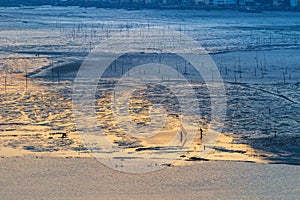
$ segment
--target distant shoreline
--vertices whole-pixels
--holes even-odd
[[[56,7],[69,7],[92,8],[98,8],[115,9],[136,10],[195,10],[210,11],[227,10],[241,12],[249,12],[237,5],[231,6],[218,6],[196,5],[162,5],[158,4],[154,5],[139,4],[114,4],[106,3],[108,4],[99,3],[81,4],[80,2],[76,4],[68,4],[64,2],[58,3],[39,3],[41,4],[28,2],[24,3],[19,3],[15,2],[10,4],[5,4],[5,2],[0,2],[0,8],[14,7],[18,8],[35,7],[41,7],[45,6]],[[277,7],[269,7],[263,6],[258,8],[257,12],[255,11],[250,13],[259,13],[265,11],[272,11],[293,12],[299,12],[300,8],[293,8],[285,7],[287,8]],[[256,7],[251,7],[254,8]]]

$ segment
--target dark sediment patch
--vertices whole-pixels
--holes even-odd
[[[153,53],[138,52],[136,53],[127,53],[122,55],[111,63],[109,66],[107,66],[101,78],[119,78],[123,76],[126,72],[133,68],[144,64],[155,63],[160,63],[165,65],[172,66],[175,70],[179,70],[184,75],[187,80],[191,80],[203,82],[202,77],[198,73],[194,66],[187,62],[181,57],[177,55],[168,53],[163,54]],[[80,67],[83,62],[83,57],[76,60],[68,61],[61,61],[55,65],[49,65],[39,69],[27,75],[32,78],[42,78],[55,81],[60,80],[74,80]],[[180,69],[176,69],[176,65],[180,66]],[[182,71],[185,70],[185,72]]]
[[[65,57],[72,56],[84,57],[88,55],[88,53],[82,52],[69,52],[53,51],[13,51],[14,53],[25,54],[30,54],[35,55],[39,54],[40,56],[44,55],[57,56],[61,56]],[[37,47],[35,46],[24,46],[24,49],[31,47]],[[55,46],[53,45],[49,46],[51,47]],[[60,47],[59,44],[58,47]],[[45,45],[44,47],[46,47]]]
[[[271,162],[269,163],[277,164],[281,164],[300,165],[300,136],[298,135],[292,135],[278,136],[275,135],[271,136],[256,138],[251,138],[246,140],[246,143],[253,147],[255,149],[261,150],[267,152],[271,153],[275,156],[268,156],[264,158],[269,161]]]
[[[189,157],[191,158],[187,159],[187,161],[209,161],[209,159],[207,159],[199,157]]]
[[[74,60],[76,61],[66,62],[59,62],[58,64],[54,65],[49,65],[39,69],[33,72],[28,74],[28,77],[33,78],[41,78],[53,81],[66,80],[74,80],[76,77],[78,71],[82,63],[82,60]]]

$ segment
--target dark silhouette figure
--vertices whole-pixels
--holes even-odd
[[[203,138],[203,130],[200,126],[200,131],[199,129],[200,133],[200,140],[204,139]]]
[[[67,133],[62,133],[61,139],[62,138],[67,138]]]
[[[183,134],[181,130],[180,132],[180,139],[181,145],[183,142]]]

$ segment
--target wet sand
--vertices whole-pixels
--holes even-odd
[[[0,158],[0,195],[1,199],[60,199],[64,200],[71,199],[110,199],[114,200],[121,199],[222,199],[297,199],[300,194],[299,184],[300,184],[299,166],[256,164],[252,163],[216,161],[203,162],[199,165],[195,165],[178,167],[168,167],[156,172],[141,174],[128,174],[116,171],[106,167],[94,159],[88,158],[50,158],[30,156],[20,157]]]

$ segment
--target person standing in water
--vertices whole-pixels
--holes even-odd
[[[183,134],[181,130],[180,132],[180,142],[182,145],[183,141]]]
[[[203,130],[200,126],[199,133],[200,131],[200,140],[204,139],[203,138]]]

